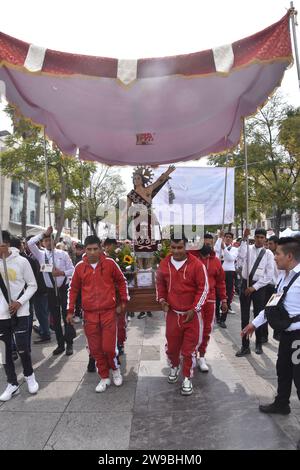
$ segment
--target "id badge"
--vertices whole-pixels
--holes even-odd
[[[53,266],[49,264],[45,263],[46,264],[41,264],[40,271],[42,272],[51,273],[53,269]]]
[[[274,293],[270,298],[267,304],[266,303],[266,307],[270,307],[277,306],[279,302],[279,301],[283,295],[283,291],[282,293]]]

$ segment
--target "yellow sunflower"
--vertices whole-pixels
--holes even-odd
[[[131,256],[128,255],[124,256],[123,261],[123,262],[128,264],[132,264],[134,260],[133,259]]]

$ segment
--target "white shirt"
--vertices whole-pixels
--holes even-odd
[[[266,249],[266,252],[261,260],[253,277],[253,286],[255,290],[257,290],[268,285],[272,283],[272,279],[274,278],[274,267],[275,263],[273,254],[270,249]],[[240,266],[242,266],[242,277],[245,281],[247,278],[247,243],[243,240],[239,249],[239,255]],[[249,276],[253,266],[260,252],[264,248],[258,248],[254,245],[249,245]]]
[[[283,304],[289,315],[292,319],[292,317],[300,314],[300,275],[292,285],[289,289],[283,302]],[[280,283],[278,286],[278,293],[283,292],[283,287],[287,286],[294,275],[300,271],[300,262],[295,268],[291,270],[288,274],[284,273],[279,281]],[[265,312],[263,309],[258,316],[251,323],[257,328],[267,322],[267,320],[265,317]],[[292,324],[285,330],[288,331],[300,330],[300,322],[297,322]]]
[[[186,259],[182,261],[178,261],[174,260],[173,255],[171,258],[171,262],[174,267],[175,267],[177,271],[186,263],[187,259],[186,257]]]
[[[53,257],[54,255],[55,267],[66,274],[64,276],[60,276],[56,277],[57,286],[61,287],[64,281],[65,277],[67,277],[67,285],[69,282],[69,278],[72,277],[74,271],[74,267],[70,257],[67,252],[58,249],[54,249],[54,251],[45,250],[41,250],[37,247],[36,243],[42,240],[44,234],[40,234],[28,240],[28,247],[35,258],[41,265],[47,263],[53,266]],[[48,272],[43,273],[45,283],[48,288],[54,288],[50,277]]]
[[[98,262],[92,264],[91,265],[95,271],[97,264],[98,266]]]
[[[214,252],[215,250],[217,256],[220,260],[223,259],[223,263],[222,266],[225,272],[226,271],[236,271],[235,262],[238,256],[238,250],[237,248],[232,246],[233,245],[227,246],[225,244],[225,247],[223,250],[221,246],[222,244],[222,238],[219,238],[215,244],[214,248]]]

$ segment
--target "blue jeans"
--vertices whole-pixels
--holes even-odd
[[[50,337],[49,319],[48,302],[48,297],[47,293],[43,294],[36,294],[33,299],[35,312],[37,318],[39,322],[40,328],[40,335],[44,337]]]

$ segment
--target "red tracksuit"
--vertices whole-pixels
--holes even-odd
[[[201,334],[202,326],[201,311],[206,299],[208,291],[208,281],[205,268],[203,264],[191,254],[187,253],[187,259],[184,265],[178,271],[172,264],[170,255],[161,261],[156,277],[157,297],[158,302],[164,300],[168,303],[170,307],[166,317],[166,351],[171,367],[178,367],[180,362],[180,355],[183,355],[183,373],[184,377],[192,377],[195,364],[197,351],[201,341]],[[194,310],[195,314],[192,321],[184,323],[187,310]]]
[[[204,325],[203,332],[203,338],[199,350],[200,356],[204,357],[210,337],[211,332],[214,324],[215,314],[216,292],[217,290],[218,297],[222,300],[226,300],[226,295],[225,274],[221,262],[214,251],[206,258],[199,253],[199,258],[205,266],[207,271],[209,284],[209,292],[205,303],[202,310],[202,316]]]
[[[106,256],[101,253],[96,269],[91,266],[86,256],[76,265],[70,285],[68,299],[68,312],[73,313],[78,293],[81,291],[84,328],[91,356],[95,359],[98,372],[101,378],[109,378],[109,368],[114,370],[118,368],[117,356],[117,332],[116,309],[116,294],[115,285],[117,286],[121,301],[125,303],[129,300],[128,289],[126,280],[122,272],[113,259],[104,257]]]

